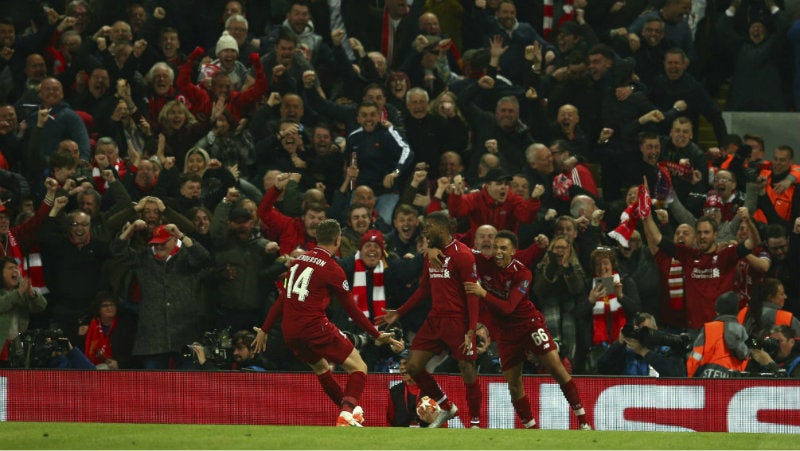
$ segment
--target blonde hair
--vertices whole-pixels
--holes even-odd
[[[168,124],[168,113],[173,107],[177,106],[184,114],[186,118],[185,126],[190,126],[198,122],[196,118],[186,106],[184,103],[179,100],[175,99],[166,103],[159,112],[158,119],[158,123],[163,131],[173,131]]]

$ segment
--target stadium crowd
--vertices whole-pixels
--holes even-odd
[[[429,250],[421,231],[426,214],[448,211],[453,236],[487,259],[493,257],[497,231],[512,231],[520,242],[514,258],[534,274],[528,297],[544,315],[569,373],[725,377],[735,372],[799,375],[800,282],[794,265],[800,263],[800,171],[791,142],[767,149],[762,136],[729,134],[716,99],[723,97],[729,111],[788,112],[800,108],[800,20],[788,1],[574,0],[516,3],[512,0],[291,0],[267,2],[238,0],[48,1],[6,0],[0,8],[0,253],[4,263],[0,302],[1,366],[14,361],[14,339],[24,331],[58,329],[89,361],[75,364],[113,368],[206,368],[227,344],[239,369],[307,370],[283,344],[280,326],[271,328],[265,353],[254,355],[249,343],[279,295],[294,259],[316,246],[316,226],[327,218],[337,219],[344,229],[337,260],[345,271],[359,310],[373,323],[387,309],[399,309],[417,288]],[[375,346],[335,300],[327,315],[358,347],[371,372],[399,371],[400,358],[387,346]],[[486,324],[478,339],[478,373],[500,373],[494,331],[503,324]],[[406,312],[389,330],[410,343],[431,308],[429,299]],[[429,371],[459,371],[445,354],[427,363]],[[714,137],[707,149],[697,143],[702,115]],[[525,374],[546,372],[533,358],[523,366]]]

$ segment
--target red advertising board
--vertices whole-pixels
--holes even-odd
[[[0,372],[0,421],[176,423],[219,424],[334,425],[338,410],[323,393],[314,375],[309,373],[165,372],[132,371],[7,370]],[[672,379],[616,377],[576,377],[588,416],[597,430],[702,431],[800,433],[800,381],[783,379]],[[547,376],[525,377],[526,392],[535,403],[534,411],[542,429],[568,429],[577,426],[557,383]],[[511,428],[520,426],[511,406],[505,382],[498,376],[480,376],[483,393],[484,427]],[[396,374],[370,374],[368,378],[362,402],[369,426],[385,426],[388,387],[400,380]],[[459,376],[436,376],[443,388],[466,415],[465,393]],[[450,422],[450,427],[464,427],[457,419]],[[344,385],[345,374],[336,374],[337,380]]]

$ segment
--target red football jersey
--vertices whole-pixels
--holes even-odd
[[[318,247],[296,258],[287,275],[285,288],[261,328],[267,332],[282,313],[283,317],[282,327],[285,338],[313,338],[324,334],[324,326],[330,322],[325,313],[333,294],[337,297],[347,312],[357,325],[374,337],[380,334],[357,307],[353,299],[348,281],[344,271],[327,250]]]

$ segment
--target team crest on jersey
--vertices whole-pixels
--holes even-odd
[[[445,258],[442,265],[443,267],[447,267],[451,258],[449,256]]]
[[[529,282],[528,280],[524,280],[520,285],[519,290],[523,295],[527,293],[528,285],[529,287]]]
[[[350,289],[349,284],[347,280],[344,280],[342,283],[342,288],[346,291],[350,291]]]

